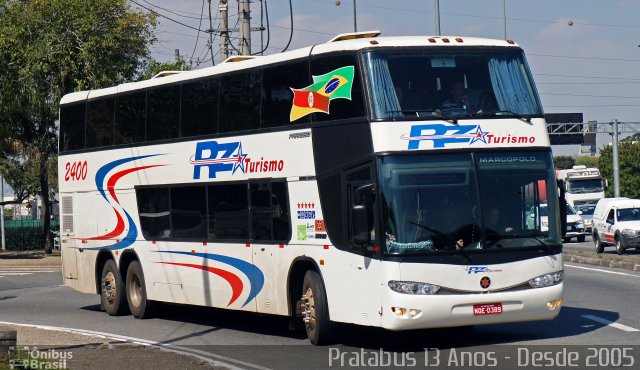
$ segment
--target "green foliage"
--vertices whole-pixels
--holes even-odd
[[[143,69],[139,75],[137,79],[138,81],[150,79],[159,73],[165,71],[184,71],[192,69],[187,65],[184,59],[180,58],[177,62],[161,62],[151,59],[146,62]]]
[[[619,144],[619,166],[620,188],[620,195],[626,197],[640,199],[640,142],[633,142],[626,140],[622,140]],[[612,146],[605,146],[600,151],[600,155],[598,163],[598,168],[600,169],[602,176],[608,180],[609,186],[606,190],[606,197],[614,197],[613,165]]]
[[[583,165],[587,167],[588,168],[597,168],[598,166],[598,157],[592,156],[579,156],[575,161],[575,165]]]
[[[11,158],[0,158],[0,173],[5,179],[6,183],[8,183],[14,191],[16,200],[21,202],[29,197],[38,193],[40,187],[39,180],[39,175],[37,169],[37,165],[32,158],[27,158],[24,160],[9,157]]]
[[[11,158],[12,162],[4,166],[12,168],[23,166],[37,174],[40,194],[45,204],[44,210],[48,209],[50,184],[56,184],[57,125],[58,104],[63,95],[76,91],[102,88],[137,79],[149,57],[149,47],[154,41],[155,16],[133,9],[127,0],[0,0],[0,104],[0,158]],[[48,221],[44,222],[43,233],[48,232]],[[28,179],[20,179],[25,183],[29,183]],[[48,219],[45,211],[42,219]]]
[[[557,156],[555,157],[554,158],[554,164],[556,169],[569,169],[573,167],[576,161],[574,157],[570,156]]]

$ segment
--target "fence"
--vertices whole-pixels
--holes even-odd
[[[5,220],[5,239],[7,250],[36,250],[41,249],[43,244],[42,231],[42,224],[40,220],[26,219],[21,220]],[[51,230],[55,231],[59,229],[59,220],[51,220]]]

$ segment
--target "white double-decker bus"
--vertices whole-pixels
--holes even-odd
[[[148,318],[160,301],[289,316],[304,325],[312,344],[328,343],[338,322],[398,330],[552,319],[559,314],[563,293],[562,233],[558,190],[542,108],[521,47],[510,41],[449,37],[379,37],[374,33],[340,35],[329,42],[281,54],[227,62],[208,68],[104,89],[68,94],[61,100],[59,163],[62,260],[65,284],[83,293],[99,293],[102,307],[112,316],[130,312],[137,318]],[[542,232],[538,209],[545,203],[548,211],[548,230]]]

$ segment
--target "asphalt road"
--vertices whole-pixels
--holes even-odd
[[[568,249],[575,250],[579,250],[591,252],[595,252],[595,247],[592,241],[592,237],[589,235],[583,243],[578,243],[574,237],[569,243],[564,244]],[[605,247],[603,254],[612,255],[617,255],[616,249],[614,245],[609,245]],[[640,255],[640,250],[636,249],[628,249],[626,254],[633,255]]]
[[[598,347],[602,345],[627,346],[640,344],[640,298],[637,287],[640,282],[640,273],[567,263],[565,267],[565,304],[558,318],[551,321],[479,326],[471,330],[425,330],[401,333],[388,332],[383,330],[348,326],[342,327],[339,343],[335,346],[318,348],[310,345],[302,333],[289,331],[287,319],[207,308],[162,305],[157,318],[146,320],[135,320],[132,316],[110,317],[99,311],[97,295],[81,294],[61,285],[60,271],[38,270],[7,271],[0,268],[0,321],[82,329],[116,334],[122,336],[140,338],[170,346],[192,349],[228,364],[242,368],[262,367],[279,369],[324,368],[340,365],[340,354],[345,354],[342,365],[358,353],[372,353],[382,348],[389,351],[416,351],[420,365],[437,354],[430,352],[425,356],[422,348],[454,349],[458,351],[501,351],[514,354],[515,348],[530,345],[550,345],[557,350],[569,345],[584,345]],[[640,364],[640,347],[634,348],[635,364]]]

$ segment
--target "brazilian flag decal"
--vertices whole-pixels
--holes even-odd
[[[351,94],[355,70],[354,66],[347,66],[335,70],[323,75],[317,76],[313,76],[313,84],[301,89],[290,88],[294,92],[292,107],[290,114],[290,122],[294,121],[307,115],[316,112],[321,112],[329,114],[330,100],[341,98],[351,100]]]

